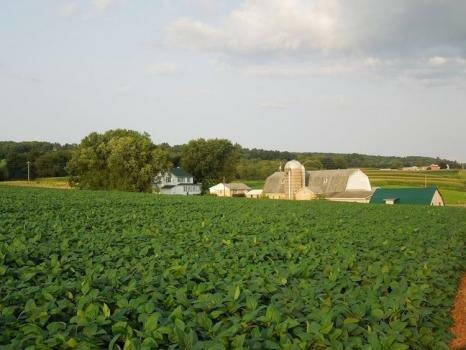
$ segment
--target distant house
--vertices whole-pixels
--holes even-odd
[[[420,205],[443,206],[444,202],[440,193],[436,187],[430,187],[426,188],[378,188],[371,197],[370,204],[388,204],[392,205],[401,204],[416,204]]]
[[[249,191],[248,191],[245,196],[248,198],[261,198],[263,195],[263,190],[261,189],[253,189]]]
[[[201,194],[201,184],[194,183],[193,175],[178,166],[177,168],[173,168],[167,172],[159,173],[154,179],[153,185],[154,191],[162,194],[177,195],[197,195]]]
[[[402,170],[405,171],[419,171],[420,169],[419,167],[415,166],[411,166],[407,167],[403,167]]]
[[[252,189],[248,186],[242,183],[220,183],[216,185],[209,188],[209,193],[215,195],[222,197],[246,196],[246,193]]]
[[[441,169],[441,167],[437,164],[432,164],[428,166],[427,169],[427,170],[436,171],[442,170]]]

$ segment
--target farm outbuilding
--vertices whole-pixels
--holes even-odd
[[[252,189],[246,193],[246,197],[249,198],[261,198],[263,195],[263,190],[261,189]]]
[[[370,201],[371,204],[389,204],[393,205],[400,204],[414,204],[421,205],[440,206],[444,206],[443,197],[436,187],[429,187],[425,188],[380,188],[375,191]]]
[[[209,193],[215,195],[222,197],[246,196],[246,193],[252,189],[248,186],[242,183],[220,183],[216,185],[209,188]]]
[[[283,172],[275,172],[275,173],[269,176],[266,180],[263,190],[263,194],[267,197],[271,199],[284,199],[285,195],[284,184],[284,176]]]
[[[303,187],[297,191],[295,195],[295,199],[298,200],[311,200],[317,198],[316,194],[307,187]]]
[[[264,196],[273,199],[309,200],[319,197],[334,201],[359,202],[368,203],[372,192],[371,185],[368,177],[359,169],[326,170],[312,171],[305,171],[305,167],[295,160],[286,163],[284,170],[276,172],[268,177],[264,186]]]
[[[441,167],[437,164],[432,164],[428,166],[427,169],[428,170],[433,171],[437,171],[441,170]]]

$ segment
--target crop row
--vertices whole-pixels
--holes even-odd
[[[446,348],[449,340],[450,311],[458,280],[465,267],[465,240],[466,228],[464,210],[456,208],[394,207],[319,202],[255,201],[201,197],[179,198],[137,194],[32,189],[0,188],[0,347],[15,349],[31,346],[38,348],[107,348],[111,349],[164,348],[209,349],[240,348],[263,349],[325,349],[435,349]]]

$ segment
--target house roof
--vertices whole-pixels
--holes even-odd
[[[438,188],[435,187],[429,187],[425,188],[380,188],[375,191],[369,203],[375,203],[384,204],[386,200],[396,200],[396,203],[401,204],[411,204],[430,205],[435,194]]]
[[[175,167],[177,168],[172,168],[170,171],[171,174],[177,177],[192,177],[194,176],[182,168],[180,167]]]
[[[225,186],[231,190],[250,190],[251,188],[243,183],[226,183]]]
[[[333,193],[344,192],[346,189],[349,177],[354,173],[359,171],[359,169],[341,169],[339,170],[327,170],[311,171],[307,171],[306,176],[306,183],[309,184],[308,186],[314,193],[319,194]]]
[[[250,190],[251,188],[243,183],[219,183],[209,188],[209,190],[222,190],[224,187],[229,189],[232,190]]]

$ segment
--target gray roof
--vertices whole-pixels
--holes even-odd
[[[360,169],[341,169],[339,170],[329,170],[307,171],[306,174],[306,183],[313,192],[317,194],[323,194],[345,192],[347,184],[350,175],[358,171]]]
[[[231,190],[250,190],[251,188],[243,183],[229,183],[225,184],[225,187],[229,188]]]
[[[285,193],[283,181],[284,179],[284,172],[276,172],[268,177],[267,178],[263,189],[263,193]]]
[[[306,185],[312,192],[326,196],[329,194],[334,194],[336,195],[349,192],[346,189],[348,180],[351,175],[360,169],[340,169],[338,170],[329,170],[307,171],[306,174]],[[267,178],[264,187],[264,193],[285,193],[284,184],[285,172],[276,172]],[[356,191],[361,194],[368,191]],[[353,197],[357,199],[361,197]],[[354,198],[352,197],[344,197],[347,198]]]
[[[325,195],[325,198],[331,198],[338,199],[336,198],[347,199],[367,199],[371,197],[373,193],[372,191],[353,190],[349,190],[349,191],[338,192],[332,193]]]
[[[171,174],[177,177],[192,177],[194,176],[182,168],[180,167],[175,167],[177,168],[172,168],[170,171]]]

